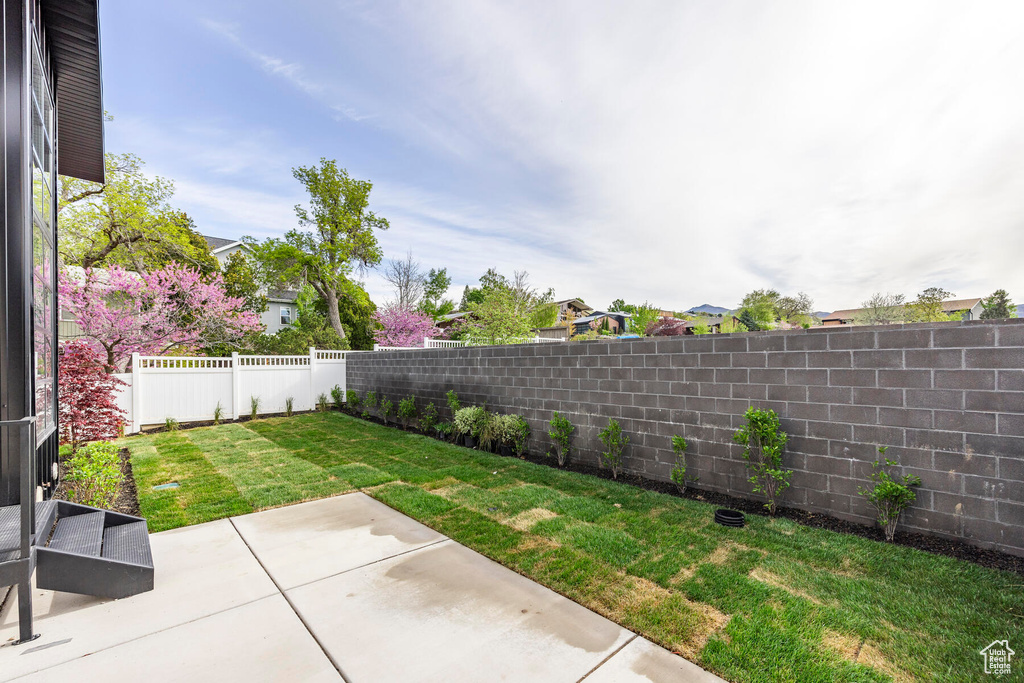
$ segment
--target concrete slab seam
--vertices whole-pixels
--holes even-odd
[[[583,676],[577,683],[581,683],[583,681],[605,664],[612,658],[620,652],[637,638],[639,637],[638,634],[633,633],[631,638],[627,639],[621,646],[616,649]]]

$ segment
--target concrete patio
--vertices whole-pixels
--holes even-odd
[[[36,641],[16,647],[0,646],[0,680],[139,680],[433,681],[627,682],[634,681],[712,682],[722,680],[581,606],[455,542],[363,494],[355,493],[151,535],[157,573],[155,591],[116,601],[36,590]],[[0,614],[0,644],[17,638],[16,599]]]

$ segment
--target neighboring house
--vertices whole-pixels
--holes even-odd
[[[227,267],[228,259],[232,254],[246,248],[242,241],[225,238],[221,238],[203,235],[209,247],[211,254],[216,257],[220,265],[222,271]]]
[[[446,329],[450,328],[460,320],[467,318],[471,313],[467,311],[458,311],[440,316],[437,320],[436,325],[439,329]]]
[[[606,320],[607,321],[608,329],[612,334],[620,334],[626,331],[626,318],[631,317],[631,314],[622,312],[592,311],[589,315],[576,319],[572,321],[573,329],[573,334],[583,334],[591,330],[603,329]]]
[[[261,314],[261,320],[266,328],[266,334],[275,334],[283,329],[290,327],[296,320],[297,312],[296,302],[298,294],[295,290],[269,290],[266,297],[268,309]]]
[[[648,336],[669,336],[694,335],[694,328],[702,324],[709,328],[711,333],[720,333],[722,322],[727,319],[721,316],[691,320],[669,319],[664,318],[650,327]],[[728,317],[736,325],[739,321],[735,316]]]
[[[266,290],[267,310],[261,314],[261,321],[266,327],[265,334],[275,334],[283,329],[290,327],[296,320],[297,316],[296,302],[298,295],[297,290]],[[236,252],[249,249],[244,243],[238,240],[203,235],[212,253],[219,261],[222,272],[227,266],[229,257]]]
[[[959,314],[963,320],[972,320],[979,319],[983,310],[981,297],[967,299],[951,300],[942,302],[943,312],[947,314]],[[822,318],[822,325],[827,326],[833,326],[854,324],[858,316],[868,309],[847,309],[836,311]]]
[[[558,316],[556,322],[564,322],[569,318],[578,318],[586,316],[592,313],[593,309],[585,304],[582,300],[576,299],[565,300],[554,302],[559,307]]]

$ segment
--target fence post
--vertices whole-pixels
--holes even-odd
[[[238,352],[232,352],[232,416],[233,420],[238,420],[240,416],[239,408],[240,404],[241,383],[240,378],[239,356]]]
[[[316,404],[315,380],[317,359],[316,358],[316,351],[315,347],[310,347],[309,352],[310,357],[309,368],[309,390],[310,406],[315,409]]]
[[[135,351],[132,355],[132,400],[131,433],[137,433],[141,431],[141,424],[142,420],[141,409],[142,402],[141,397],[141,367],[140,354]]]
[[[429,337],[425,337],[424,340],[424,348],[432,348],[432,342],[433,340]]]

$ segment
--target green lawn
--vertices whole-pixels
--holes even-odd
[[[142,511],[153,532],[358,489],[732,681],[784,681],[985,680],[978,651],[994,640],[1007,638],[1018,650],[1024,643],[1024,578],[907,548],[801,526],[788,520],[750,517],[744,529],[725,528],[712,523],[713,506],[596,478],[457,447],[335,413],[279,418],[128,438]],[[156,492],[153,485],[177,480],[181,488]]]

